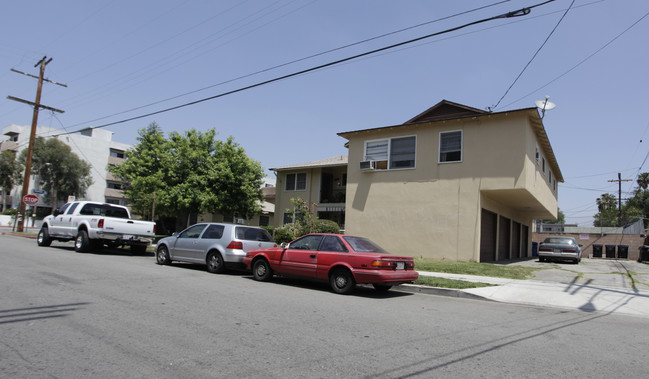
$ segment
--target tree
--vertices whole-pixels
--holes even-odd
[[[316,203],[311,203],[300,198],[290,198],[294,209],[287,209],[286,212],[293,215],[293,222],[284,225],[275,229],[275,233],[274,238],[277,243],[289,242],[303,235],[310,233],[332,233],[336,234],[340,233],[340,228],[334,221],[321,219],[315,217],[315,211]]]
[[[90,175],[91,165],[80,159],[67,145],[55,138],[45,139],[39,136],[34,143],[31,175],[38,175],[38,180],[43,189],[47,191],[46,199],[51,202],[53,208],[56,208],[58,201],[65,201],[68,196],[83,197],[93,180]],[[24,172],[27,150],[23,150],[19,156],[19,172]],[[25,179],[20,173],[19,185]]]
[[[126,152],[126,162],[108,169],[127,183],[125,193],[130,200],[142,207],[148,206],[155,196],[156,216],[177,216],[183,220],[186,226],[192,214],[208,212],[249,217],[261,211],[260,202],[262,198],[261,189],[264,174],[260,163],[249,158],[241,147],[231,137],[224,141],[217,140],[215,129],[203,133],[193,129],[182,133],[172,132],[166,140],[157,124],[153,124],[139,132],[138,144]]]
[[[643,190],[647,190],[647,189],[649,186],[649,173],[647,173],[645,172],[638,175],[637,182],[638,186]]]
[[[557,218],[553,220],[551,219],[547,219],[537,220],[538,223],[547,224],[565,224],[565,215],[559,208],[558,211]]]
[[[15,156],[15,153],[9,150],[5,150],[0,153],[0,188],[2,191],[0,197],[0,211],[4,211],[5,205],[5,196],[9,194],[12,190],[14,185],[15,178],[15,174],[17,170],[17,164]]]
[[[617,205],[617,200],[615,196],[615,195],[610,194],[606,193],[608,194],[602,194],[601,197],[596,200],[597,205],[600,212],[603,212],[612,209],[616,209]]]

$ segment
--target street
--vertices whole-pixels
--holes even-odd
[[[211,275],[201,266],[182,264],[158,267],[152,255],[131,256],[129,250],[113,250],[100,253],[75,253],[72,243],[54,242],[51,247],[38,247],[35,240],[0,234],[0,378],[146,377],[177,377],[361,378],[494,377],[645,377],[649,355],[647,319],[637,317],[572,311],[395,291],[382,294],[361,286],[353,296],[334,295],[325,284],[277,278],[271,283],[255,282],[247,272]]]

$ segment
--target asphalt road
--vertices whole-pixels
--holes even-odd
[[[369,288],[360,288],[354,296],[331,294],[327,285],[283,279],[261,284],[244,273],[210,275],[200,266],[176,264],[170,267],[156,266],[154,256],[130,256],[128,251],[111,251],[98,254],[76,254],[70,244],[55,243],[49,248],[36,247],[36,241],[0,234],[0,378],[98,378],[234,377],[303,378],[554,377],[646,377],[649,333],[646,319],[601,313],[596,314],[395,291],[380,295]]]

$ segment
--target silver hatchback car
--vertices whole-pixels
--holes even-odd
[[[179,233],[175,233],[171,236],[161,239],[158,243],[156,249],[156,262],[161,265],[167,265],[174,261],[178,261],[203,264],[207,265],[207,271],[214,273],[223,273],[227,267],[236,268],[244,268],[242,261],[248,251],[263,248],[268,248],[276,246],[270,234],[264,228],[222,223],[199,223],[191,226]]]

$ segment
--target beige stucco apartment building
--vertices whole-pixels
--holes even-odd
[[[345,233],[369,237],[393,253],[439,259],[489,261],[531,256],[532,219],[551,219],[557,216],[557,182],[562,182],[563,178],[537,109],[530,108],[499,112],[488,112],[447,101],[443,101],[403,124],[338,133],[348,141],[349,152],[344,185],[345,203],[342,215]],[[329,166],[318,167],[305,165],[275,169],[278,177],[277,198],[308,196],[310,201],[318,203],[318,211],[326,210],[327,203],[322,204],[322,169],[337,171]],[[282,217],[281,206],[277,204],[275,226],[290,221]]]

